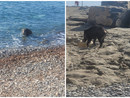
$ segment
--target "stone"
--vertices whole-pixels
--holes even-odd
[[[130,19],[129,21],[130,16],[130,12],[129,8],[126,12],[125,10],[125,13],[120,15],[118,21],[117,19],[116,25],[122,27],[130,27]]]
[[[101,6],[114,6],[119,7],[128,8],[128,3],[130,2],[126,1],[102,1],[101,4]]]
[[[116,27],[119,23],[119,19],[123,19],[122,18],[118,18],[122,16],[123,16],[126,11],[126,9],[121,7],[115,7],[109,6],[111,7],[99,6],[101,7],[97,6],[99,7],[90,7],[88,19],[88,23],[91,24],[97,24],[105,26],[114,27]],[[119,27],[121,25],[120,23]],[[117,22],[118,19],[118,24]]]

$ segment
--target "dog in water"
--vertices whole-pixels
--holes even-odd
[[[32,34],[32,31],[30,29],[24,28],[26,29],[22,29],[22,35],[27,37],[28,36]]]
[[[86,42],[87,40],[87,46],[88,48],[89,44],[93,38],[93,44],[96,45],[95,42],[97,38],[100,44],[99,48],[101,48],[103,44],[104,40],[105,36],[106,38],[106,33],[109,33],[101,26],[95,25],[86,30],[84,30],[84,37],[83,42]]]

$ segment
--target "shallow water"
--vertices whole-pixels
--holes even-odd
[[[1,1],[0,4],[0,49],[8,48],[12,48],[17,47],[15,48],[30,46],[41,46],[46,47],[53,46],[64,45],[65,39],[65,3],[60,1],[29,1],[31,2],[23,1],[12,2],[6,1]],[[27,37],[23,37],[21,33],[21,31],[23,28],[27,28],[31,29],[33,33],[31,36]]]

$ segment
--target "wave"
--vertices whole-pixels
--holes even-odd
[[[12,43],[14,47],[20,47],[24,45],[21,44],[21,40],[13,35],[11,35],[12,37],[13,42]]]

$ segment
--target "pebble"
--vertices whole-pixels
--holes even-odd
[[[27,59],[29,61],[27,62],[26,62],[26,58],[22,60],[20,58],[21,64],[18,60],[18,63],[13,63],[11,69],[5,68],[0,69],[0,76],[1,80],[7,80],[5,81],[0,81],[0,97],[8,97],[12,96],[12,97],[16,96],[29,97],[40,97],[38,96],[45,97],[54,97],[58,96],[60,97],[65,96],[65,83],[64,78],[65,80],[64,71],[65,71],[64,68],[65,67],[64,62],[64,57],[62,58],[63,60],[57,58],[56,55],[53,55],[46,57],[46,61],[44,56],[40,57],[42,58],[37,58],[37,54],[36,56],[37,60],[35,58],[33,62],[32,59]],[[34,51],[38,51],[43,49],[45,48],[32,48],[32,49],[27,47],[27,48],[20,49],[4,50],[0,50],[0,60],[2,56],[3,57],[7,57],[11,55],[24,53],[24,54],[28,52]],[[9,83],[14,84],[11,87]],[[30,55],[31,58],[34,56],[31,57],[31,54]],[[5,89],[6,89],[6,93],[5,90]],[[49,55],[48,53],[47,55]],[[50,57],[52,58],[49,58]],[[19,65],[20,64],[22,65]]]
[[[33,51],[37,51],[44,50],[44,49],[47,50],[51,48],[54,49],[55,47],[55,46],[53,47],[33,47],[27,46],[29,47],[17,48],[3,49],[0,50],[0,58],[7,57],[15,54],[16,55],[29,53]],[[60,46],[56,46],[56,49],[57,48],[62,47]]]
[[[66,90],[68,91],[67,92],[66,96],[69,97],[129,97],[130,95],[129,91],[130,93],[130,84],[118,83],[116,83],[109,86],[100,88],[91,87],[87,88],[88,87],[84,88],[86,87],[78,87],[78,89],[71,91]]]

